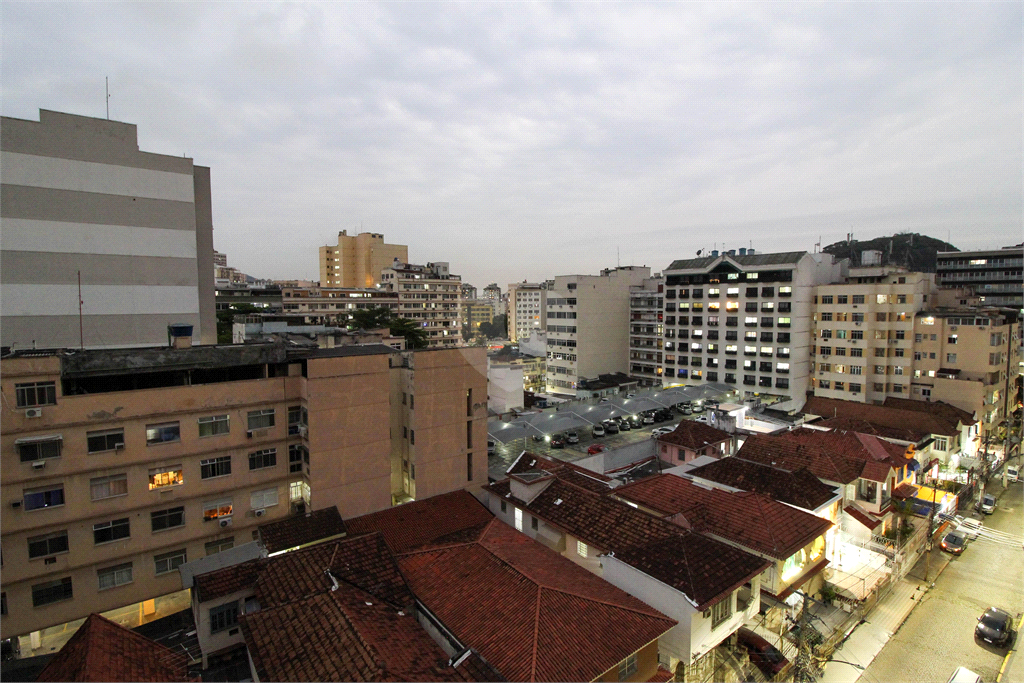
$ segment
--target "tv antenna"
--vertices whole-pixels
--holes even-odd
[[[109,90],[109,76],[105,77],[106,91],[106,117],[108,121],[110,119],[109,110],[109,101],[110,97]]]

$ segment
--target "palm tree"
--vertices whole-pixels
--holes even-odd
[[[428,341],[427,334],[417,322],[406,318],[393,318],[387,324],[391,331],[392,335],[405,337],[407,349],[422,349],[428,347]]]
[[[355,310],[351,315],[351,320],[350,327],[354,329],[362,329],[366,330],[384,328],[388,326],[394,317],[393,312],[388,307],[374,307],[372,308]]]

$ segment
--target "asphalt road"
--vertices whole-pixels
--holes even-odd
[[[864,672],[859,681],[869,683],[904,681],[945,683],[958,666],[964,666],[978,674],[987,682],[995,681],[1007,650],[995,648],[974,639],[974,630],[978,617],[990,606],[999,607],[1015,615],[1015,625],[1024,611],[1024,549],[1021,544],[1023,483],[1011,483],[1005,490],[997,479],[992,479],[987,492],[996,494],[998,501],[996,513],[983,516],[986,529],[993,530],[970,543],[961,556],[954,557],[900,629],[887,643]],[[1005,535],[1011,535],[1017,541],[1011,542]]]

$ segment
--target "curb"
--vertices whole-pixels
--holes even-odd
[[[995,680],[996,683],[1000,683],[1010,660],[1018,648],[1019,641],[1015,638],[1014,646],[1009,650],[1003,660],[1002,664]],[[1022,626],[1024,626],[1024,615],[1018,620],[1017,632],[1019,633]]]

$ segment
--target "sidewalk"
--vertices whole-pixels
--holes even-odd
[[[879,601],[863,621],[857,625],[849,636],[835,651],[830,661],[826,663],[823,675],[818,680],[822,683],[856,683],[864,670],[873,660],[892,636],[896,633],[938,576],[949,563],[951,557],[936,546],[931,552],[929,580],[926,584],[924,578],[928,558],[923,555],[906,577],[897,583],[889,593]]]

